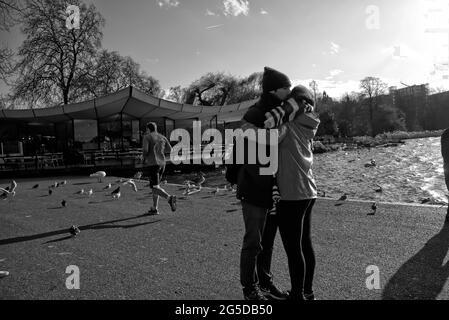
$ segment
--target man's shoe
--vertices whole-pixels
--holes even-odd
[[[257,287],[252,290],[252,291],[247,294],[246,292],[245,294],[245,290],[243,291],[244,299],[247,300],[260,300],[264,301],[268,300],[262,293],[259,287]]]
[[[171,208],[171,209],[173,212],[176,211],[176,196],[173,196],[173,195],[169,197],[168,202]]]
[[[151,208],[148,212],[147,214],[150,215],[158,215],[160,214],[158,210],[153,208]]]
[[[261,286],[261,288],[260,288],[262,292],[267,298],[277,300],[287,300],[289,296],[289,293],[280,291],[274,284],[270,284],[269,286],[265,287]]]

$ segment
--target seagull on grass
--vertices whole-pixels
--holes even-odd
[[[91,195],[92,197],[93,191],[91,188],[87,193],[87,194],[90,198]]]

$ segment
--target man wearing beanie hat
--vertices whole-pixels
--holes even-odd
[[[276,91],[277,89],[284,88],[289,88],[291,87],[291,83],[288,77],[284,74],[276,70],[269,67],[265,67],[264,70],[262,81],[262,88],[264,93],[268,93],[272,91]]]
[[[240,280],[243,287],[243,293],[246,300],[265,300],[269,298],[281,300],[287,299],[288,294],[277,289],[272,280],[271,265],[273,246],[278,227],[275,215],[267,215],[273,205],[272,192],[275,179],[269,175],[260,175],[260,168],[264,167],[259,163],[251,164],[246,163],[236,168],[235,164],[233,170],[227,170],[235,172],[235,177],[227,178],[231,183],[237,182],[237,198],[242,201],[242,208],[245,227],[245,232],[240,259]],[[243,118],[248,127],[264,128],[264,124],[266,120],[265,113],[276,107],[280,107],[284,99],[289,95],[291,83],[286,75],[269,67],[265,67],[262,82],[263,93],[260,98],[246,113]],[[245,159],[248,159],[247,155],[248,149],[246,144],[245,153]],[[268,147],[265,145],[257,144],[257,148]],[[234,157],[236,154],[235,143],[234,145]]]

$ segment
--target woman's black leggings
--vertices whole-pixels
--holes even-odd
[[[279,201],[277,209],[277,214],[279,229],[282,240],[287,256],[292,289],[291,290],[292,297],[302,297],[303,293],[308,294],[313,293],[313,281],[315,265],[315,256],[312,244],[311,235],[311,212],[316,199],[309,199],[298,201]]]

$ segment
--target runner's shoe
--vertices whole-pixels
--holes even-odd
[[[169,197],[168,202],[171,208],[171,209],[173,212],[176,211],[176,196],[173,195]]]
[[[160,214],[158,210],[153,208],[151,208],[148,212],[147,214],[150,215],[158,215]]]

